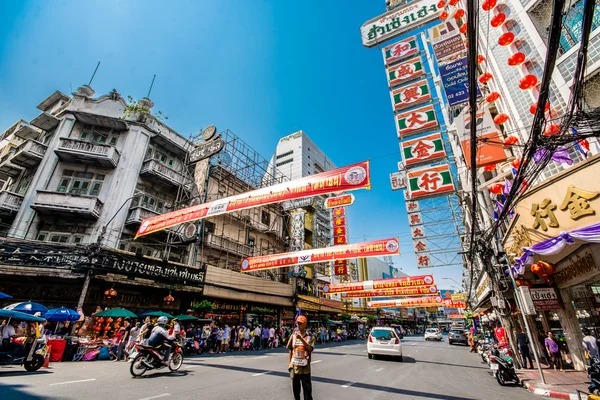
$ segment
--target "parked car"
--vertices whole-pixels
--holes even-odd
[[[455,343],[464,343],[466,346],[468,343],[467,336],[464,330],[462,329],[451,329],[449,333],[448,334],[448,343],[451,345]]]
[[[377,327],[372,329],[369,335],[367,345],[367,351],[369,359],[374,359],[376,355],[392,356],[401,361],[403,360],[402,351],[402,347],[400,339],[395,332],[393,328],[381,327]]]
[[[442,334],[439,329],[435,328],[428,328],[430,329],[426,329],[424,336],[424,337],[426,341],[431,340],[435,340],[442,341]]]

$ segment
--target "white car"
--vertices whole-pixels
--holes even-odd
[[[442,334],[439,329],[435,328],[428,328],[430,329],[426,329],[424,336],[424,337],[426,341],[431,340],[435,340],[442,341]]]
[[[402,347],[401,342],[398,336],[395,332],[393,328],[381,327],[374,327],[368,336],[367,349],[369,359],[373,359],[377,355],[382,355],[395,357],[400,361],[402,361]]]

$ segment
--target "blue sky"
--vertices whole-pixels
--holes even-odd
[[[151,97],[158,109],[168,116],[168,124],[185,136],[211,124],[231,130],[268,159],[272,153],[279,138],[302,128],[338,166],[372,159],[373,190],[356,192],[357,201],[349,210],[351,242],[400,236],[402,256],[395,258],[395,265],[410,275],[433,273],[440,286],[448,288],[455,283],[440,279],[447,276],[461,281],[461,268],[417,269],[401,192],[391,192],[388,173],[396,171],[400,155],[382,58],[379,50],[362,47],[359,28],[365,21],[384,12],[384,0],[315,1],[290,2],[281,0],[179,1],[174,2],[119,0],[87,1],[4,1],[0,4],[0,122],[0,129],[4,130],[21,117],[28,120],[38,115],[34,106],[55,90],[67,93],[88,82],[98,60],[101,65],[92,85],[99,96],[115,88],[122,94],[139,98],[146,95],[153,75],[158,74]]]

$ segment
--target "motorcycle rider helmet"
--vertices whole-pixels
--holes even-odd
[[[158,318],[157,323],[159,325],[163,325],[167,324],[168,320],[168,318],[164,316],[162,316]]]

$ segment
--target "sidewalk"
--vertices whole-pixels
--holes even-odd
[[[579,400],[577,393],[577,389],[588,394],[587,390],[590,383],[586,373],[572,370],[565,370],[565,372],[556,371],[552,369],[543,368],[544,377],[546,381],[545,385],[541,383],[540,375],[537,369],[519,370],[518,373],[522,383],[529,391],[535,394],[547,397],[565,399]]]

